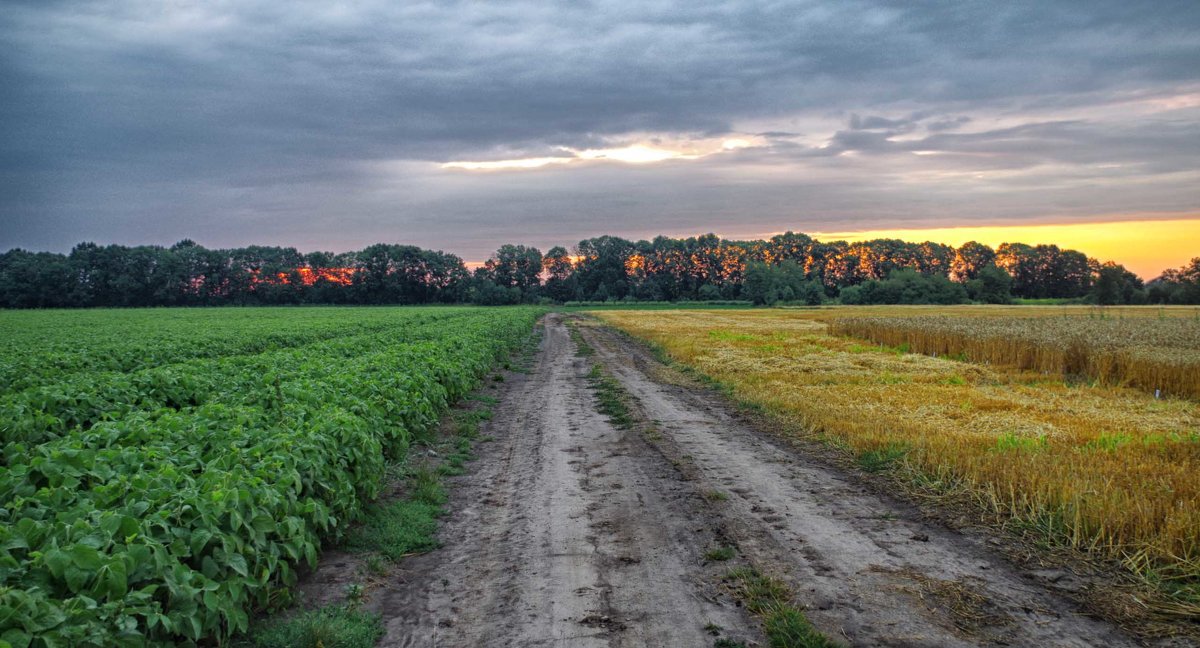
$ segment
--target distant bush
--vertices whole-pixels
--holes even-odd
[[[942,275],[925,276],[911,269],[900,269],[890,273],[887,279],[879,281],[871,280],[858,285],[842,289],[840,296],[841,303],[850,305],[887,304],[956,304],[968,302],[967,289]]]
[[[825,299],[824,288],[820,282],[808,279],[802,267],[793,263],[774,265],[757,262],[747,263],[742,291],[742,296],[756,305],[773,305],[779,302],[798,302],[808,305],[820,305]]]
[[[1200,304],[1200,257],[1196,257],[1179,269],[1168,270],[1159,277],[1147,285],[1147,299],[1152,303],[1177,304]]]
[[[972,300],[988,304],[1008,304],[1012,302],[1012,294],[1013,278],[1004,270],[994,265],[984,267],[979,271],[976,278],[966,282],[965,286],[968,294]]]

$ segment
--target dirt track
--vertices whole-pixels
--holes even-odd
[[[982,542],[922,521],[914,509],[870,493],[836,471],[806,459],[792,448],[730,416],[706,391],[656,381],[662,367],[639,346],[599,327],[580,327],[597,356],[579,359],[561,315],[550,315],[535,366],[527,378],[511,381],[484,432],[494,440],[480,444],[469,474],[454,480],[451,511],[439,535],[444,548],[402,562],[398,580],[373,595],[371,605],[385,615],[385,646],[713,646],[709,623],[723,628],[721,635],[752,644],[764,642],[757,624],[720,585],[729,566],[746,561],[790,583],[813,623],[829,636],[855,646],[1137,646],[1109,625],[1074,613],[1073,606],[1009,565]],[[603,363],[633,397],[635,410],[657,433],[617,429],[598,411],[586,377],[592,361]],[[740,550],[735,563],[706,563],[705,552],[731,540]]]

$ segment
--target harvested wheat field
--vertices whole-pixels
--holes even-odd
[[[1025,313],[1009,315],[932,315],[837,317],[830,322],[831,333],[858,337],[916,352],[1057,375],[1098,381],[1106,384],[1135,386],[1157,394],[1200,398],[1200,319],[1187,309],[1174,309],[1169,317],[1165,309],[1126,309],[1122,311],[1092,310],[1082,315],[1076,308],[1055,316],[1030,317]]]
[[[891,307],[887,308],[681,312],[610,311],[598,314],[604,321],[660,347],[669,357],[729,387],[735,397],[787,420],[789,432],[815,436],[854,455],[867,471],[895,470],[926,493],[966,492],[982,508],[1048,543],[1118,560],[1132,573],[1166,594],[1155,613],[1195,618],[1200,609],[1200,403],[1190,398],[1154,395],[1153,376],[1172,376],[1160,389],[1167,394],[1196,395],[1196,360],[1200,355],[1200,321],[1197,309],[1111,309],[1102,313],[1084,308]]]

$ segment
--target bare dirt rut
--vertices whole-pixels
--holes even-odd
[[[439,535],[443,548],[402,562],[398,578],[371,599],[388,626],[383,646],[713,646],[709,623],[724,628],[722,636],[763,645],[757,624],[719,585],[729,563],[706,563],[704,552],[726,542],[736,543],[742,560],[790,583],[814,624],[831,637],[854,646],[1137,646],[1108,624],[1076,614],[1073,607],[990,551],[985,543],[922,521],[916,510],[866,491],[838,471],[806,459],[794,449],[732,417],[706,390],[667,384],[654,378],[663,368],[643,348],[604,328],[580,326],[596,356],[631,394],[636,410],[656,431],[618,430],[598,411],[587,378],[591,361],[577,357],[562,315],[550,315],[533,372],[509,385],[484,433],[495,440],[480,444],[469,474],[455,479],[449,515]]]
[[[714,586],[723,567],[705,564],[702,554],[718,545],[704,502],[636,432],[617,429],[598,411],[587,377],[590,363],[575,356],[575,346],[557,315],[547,317],[544,339],[531,375],[508,389],[482,433],[495,439],[478,445],[479,458],[453,487],[451,511],[439,536],[443,548],[402,562],[399,582],[385,588],[371,603],[384,615],[387,633],[382,646],[595,646],[712,646],[708,623],[722,627],[729,636],[753,641],[758,635],[754,621]]]

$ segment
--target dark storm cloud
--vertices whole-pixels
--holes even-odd
[[[61,249],[78,240],[169,242],[187,235],[216,245],[255,242],[348,248],[379,240],[409,240],[478,257],[496,243],[490,237],[572,240],[591,230],[635,228],[694,231],[793,222],[864,222],[885,213],[900,218],[953,218],[976,189],[939,185],[917,190],[899,174],[1044,168],[1044,178],[997,179],[998,186],[1040,186],[1038,195],[1005,192],[990,217],[1016,219],[1065,210],[1195,209],[1200,131],[1194,103],[1147,116],[1122,105],[1200,93],[1200,4],[1193,2],[796,2],[394,3],[113,1],[101,2],[8,2],[0,16],[0,249],[15,245]],[[644,138],[736,137],[761,132],[762,146],[703,159],[632,168],[574,168],[488,175],[438,170],[435,162],[572,155],[562,151],[625,145]],[[1104,204],[1075,189],[1081,177],[1108,182],[1113,174],[1141,179]]]

